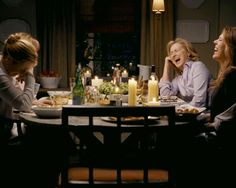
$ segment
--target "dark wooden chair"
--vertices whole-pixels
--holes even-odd
[[[171,131],[175,124],[175,106],[160,106],[154,107],[142,106],[126,107],[105,106],[101,107],[81,106],[65,106],[62,111],[62,125],[69,134],[73,134],[74,139],[77,140],[77,148],[74,154],[69,157],[61,174],[61,186],[64,188],[80,186],[97,185],[102,187],[107,186],[128,186],[132,185],[148,187],[150,186],[161,187],[175,187],[175,180],[173,154],[174,145],[171,136],[173,132]],[[81,121],[78,117],[78,124],[72,125],[70,120],[74,116],[81,117]],[[102,117],[113,122],[109,125],[101,120]],[[127,122],[129,117],[135,118],[128,125]],[[87,122],[82,121],[84,117],[88,118]],[[157,120],[158,118],[165,119],[165,121]],[[81,125],[79,122],[84,122]]]

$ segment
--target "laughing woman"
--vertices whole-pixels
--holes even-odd
[[[160,92],[160,96],[171,96],[175,95],[187,102],[191,105],[197,107],[207,107],[207,90],[211,79],[211,75],[205,64],[199,60],[198,55],[192,46],[192,44],[186,40],[181,38],[177,38],[173,41],[170,41],[167,45],[167,52],[168,56],[165,59],[165,63],[162,77],[159,83]],[[174,69],[178,75],[172,79],[171,74]]]

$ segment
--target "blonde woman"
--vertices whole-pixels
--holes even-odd
[[[35,80],[33,72],[34,72],[34,68],[37,64],[38,57],[37,50],[33,44],[30,40],[17,34],[11,34],[6,40],[4,45],[2,57],[0,61],[0,117],[12,118],[12,112],[14,108],[20,111],[28,111],[31,109],[32,103],[34,96],[34,86]],[[15,77],[19,81],[24,81],[25,85],[23,91],[19,88],[15,87],[13,77]]]
[[[160,96],[177,96],[185,101],[191,105],[197,107],[203,107],[207,106],[207,90],[211,79],[211,75],[208,69],[204,63],[200,61],[198,55],[194,49],[191,43],[184,39],[180,38],[176,38],[175,40],[171,41],[167,44],[167,53],[168,55],[165,59],[165,63],[162,77],[159,82]],[[177,75],[173,78],[170,76],[174,69]]]

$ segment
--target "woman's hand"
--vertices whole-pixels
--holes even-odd
[[[164,60],[168,62],[165,62],[169,64],[169,67],[170,65],[173,69],[174,67],[174,69],[178,74],[182,74],[182,70],[177,67],[174,60],[173,61],[170,57],[166,57],[166,60]]]
[[[24,81],[27,75],[29,74],[33,76],[34,74],[33,75],[33,70],[34,70],[32,66],[30,69],[20,72],[16,78],[16,80],[20,82]]]

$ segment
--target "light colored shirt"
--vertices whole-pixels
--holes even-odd
[[[25,81],[25,85],[23,90],[20,88],[15,86],[15,82],[13,77],[9,76],[6,72],[1,62],[0,63],[0,116],[3,117],[8,118],[12,118],[13,116],[12,117],[13,108],[18,110],[21,111],[30,111],[32,104],[33,98],[34,98],[33,94],[34,88],[35,78],[31,75],[27,74]]]
[[[191,105],[197,107],[206,107],[207,105],[207,92],[210,80],[212,78],[210,73],[208,69],[205,64],[200,61],[190,61],[186,63],[185,63],[183,67],[183,71],[182,75],[179,75],[175,77],[172,81],[165,81],[161,78],[159,83],[160,95],[161,96],[177,96],[185,101]]]

